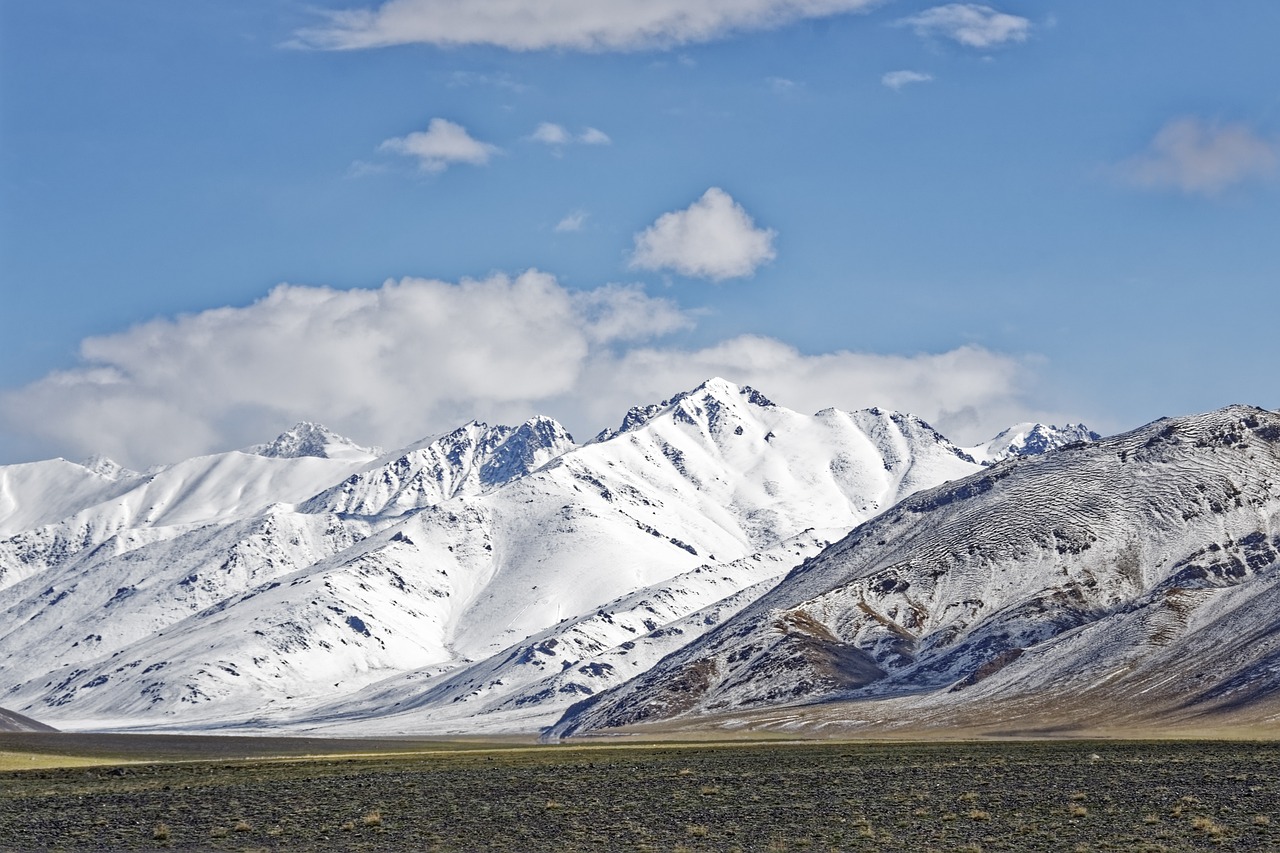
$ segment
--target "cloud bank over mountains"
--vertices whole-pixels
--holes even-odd
[[[775,391],[780,403],[803,410],[880,405],[914,412],[940,426],[981,436],[1033,415],[1023,396],[1030,367],[1019,359],[967,345],[944,353],[897,356],[842,351],[809,355],[770,337],[743,335],[702,347],[681,347],[660,339],[694,327],[694,313],[634,286],[612,284],[585,291],[569,290],[548,273],[531,271],[453,283],[416,277],[387,282],[379,288],[346,290],[283,284],[253,304],[152,320],[122,332],[83,340],[79,365],[0,396],[0,420],[6,446],[39,457],[104,453],[135,468],[247,445],[302,419],[320,421],[363,442],[395,447],[475,418],[511,424],[538,412],[558,418],[581,439],[618,420],[629,406],[660,399],[715,374]]]

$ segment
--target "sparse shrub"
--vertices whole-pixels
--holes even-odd
[[[974,809],[969,812],[969,818],[975,821],[986,821],[990,819],[990,814],[986,811],[978,809]]]
[[[1086,792],[1075,792],[1071,794],[1070,799],[1073,801],[1082,801],[1088,798]]]
[[[703,785],[700,789],[700,794],[707,796],[715,795],[720,793],[720,788],[715,785]]]
[[[1267,826],[1271,824],[1270,818],[1266,815],[1259,814],[1254,816],[1253,821],[1253,825],[1263,826]]]
[[[229,832],[227,828],[220,826],[211,828],[210,832],[210,836],[216,838],[224,838],[228,836]]]
[[[241,819],[233,827],[234,831],[242,833],[251,831],[252,827],[245,819]]]
[[[340,830],[347,832],[353,831],[355,829],[355,825],[354,821],[348,821],[340,825]]]
[[[683,768],[679,770],[677,775],[684,777],[693,775],[694,771],[688,768]]]
[[[381,826],[382,822],[382,816],[380,810],[374,809],[365,814],[362,818],[361,822],[366,827],[372,827]]]
[[[165,823],[161,822],[156,824],[151,835],[153,840],[164,842],[169,840],[171,835],[169,827]]]
[[[563,808],[563,804],[562,804],[554,799],[548,799],[545,804],[545,808],[549,810],[554,810]]]
[[[957,819],[958,815],[953,812],[945,812],[939,816],[942,821],[953,821]]]
[[[976,802],[978,798],[977,794],[973,792],[967,792],[960,795],[957,799],[962,802],[971,803]]]
[[[687,832],[689,836],[702,838],[707,836],[709,831],[706,825],[687,825]]]
[[[1146,824],[1155,824],[1160,822],[1160,818],[1156,814],[1152,813],[1144,816],[1143,821]]]
[[[1069,813],[1072,818],[1081,818],[1087,816],[1089,810],[1083,804],[1075,803],[1069,806]]]
[[[1206,816],[1197,816],[1192,819],[1192,827],[1196,830],[1200,831],[1213,838],[1217,838],[1221,836],[1225,833],[1225,827]]]

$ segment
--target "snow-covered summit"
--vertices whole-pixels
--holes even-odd
[[[659,415],[670,410],[683,411],[687,416],[691,410],[700,406],[715,413],[725,406],[732,406],[740,398],[742,402],[762,408],[775,407],[773,402],[750,386],[739,386],[720,377],[713,377],[690,390],[679,393],[661,403],[631,407],[617,429],[604,429],[593,439],[593,443],[602,442],[639,429]]]
[[[382,459],[378,465],[355,474],[310,499],[301,508],[307,512],[336,512],[356,516],[398,515],[465,495],[479,495],[534,471],[577,446],[566,429],[553,419],[537,416],[516,427],[501,425],[492,426],[474,420],[445,434],[429,438]]]
[[[126,468],[113,460],[103,455],[96,454],[89,457],[79,464],[87,470],[108,480],[117,481],[132,479],[142,476],[139,472]]]
[[[303,420],[279,435],[272,442],[251,446],[246,452],[269,458],[296,458],[309,457],[347,461],[370,461],[382,454],[380,449],[360,446],[353,441],[330,430],[322,425]]]
[[[1079,423],[1069,423],[1062,427],[1033,422],[1023,422],[1002,431],[986,443],[965,449],[968,454],[981,464],[991,465],[1011,457],[1038,455],[1073,444],[1100,440],[1102,436]]]

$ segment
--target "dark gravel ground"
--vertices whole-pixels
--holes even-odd
[[[408,757],[214,760],[0,773],[0,850],[516,850],[520,851],[633,850],[1146,851],[1221,850],[1280,851],[1280,744],[1270,742],[1094,742],[732,744],[463,750]]]

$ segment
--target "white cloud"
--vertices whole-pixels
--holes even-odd
[[[917,34],[923,37],[937,36],[947,38],[969,47],[984,49],[1012,42],[1023,42],[1028,38],[1032,23],[1026,18],[997,11],[989,6],[970,3],[952,3],[928,9],[918,14],[901,19],[896,23],[912,27]]]
[[[767,77],[766,82],[770,89],[776,94],[786,94],[794,91],[797,85],[794,81],[786,78],[776,77]]]
[[[1280,139],[1266,140],[1246,124],[1238,123],[1221,125],[1206,123],[1194,117],[1183,117],[1168,122],[1159,130],[1145,152],[1122,165],[1121,172],[1131,183],[1144,188],[1159,189],[1171,188],[1190,194],[1214,195],[1236,184],[1273,177],[1280,162]]]
[[[931,74],[908,70],[900,70],[885,73],[881,78],[881,83],[887,87],[897,91],[910,84],[928,82],[934,79]]]
[[[563,126],[549,122],[541,122],[530,138],[535,141],[550,145],[562,145],[570,142],[572,138],[568,132]]]
[[[575,143],[591,145],[606,145],[612,142],[611,138],[601,130],[593,127],[587,127],[578,135],[573,135],[564,126],[551,122],[541,122],[528,139],[551,146],[562,146]]]
[[[575,210],[563,217],[554,227],[554,231],[559,233],[576,232],[580,231],[583,227],[589,215],[586,211],[580,210]]]
[[[151,322],[82,343],[81,365],[0,395],[0,432],[7,447],[77,458],[99,451],[136,468],[263,441],[300,419],[318,420],[362,442],[396,447],[476,418],[510,424],[539,413],[560,418],[581,440],[618,421],[629,406],[660,400],[714,375],[754,386],[786,405],[805,411],[878,405],[913,411],[943,429],[965,427],[961,440],[987,438],[1011,422],[1042,418],[1023,401],[1029,368],[1017,359],[971,346],[937,354],[898,356],[841,351],[810,356],[770,337],[742,336],[693,350],[660,345],[657,338],[692,327],[692,316],[670,301],[649,296],[638,286],[609,285],[589,291],[570,291],[542,272],[452,283],[411,278],[353,291],[282,284],[250,306],[220,308]]]
[[[687,276],[709,278],[716,281],[752,275],[759,266],[774,259],[775,230],[756,228],[752,219],[724,190],[712,186],[701,198],[688,208],[663,214],[647,229],[635,235],[635,247],[630,263],[631,267],[654,270],[670,269]]]
[[[484,165],[501,150],[496,146],[476,140],[460,125],[441,118],[432,118],[425,132],[414,132],[402,137],[388,139],[381,143],[378,150],[417,158],[420,168],[429,172],[441,172],[453,163],[465,163],[473,165]]]
[[[500,276],[457,283],[407,278],[370,291],[281,285],[252,305],[155,320],[116,334],[84,340],[81,368],[54,374],[0,399],[0,414],[18,433],[46,437],[47,441],[142,464],[250,443],[297,419],[319,419],[362,439],[395,445],[477,416],[533,410],[530,402],[570,392],[595,349],[670,332],[690,325],[688,316],[668,300],[648,297],[636,287],[611,286],[584,293],[570,292],[549,275],[531,270],[515,278]]]
[[[820,18],[869,9],[880,0],[609,0],[385,0],[375,8],[320,12],[328,20],[322,25],[297,32],[297,45],[323,49],[361,49],[422,42],[441,46],[492,45],[516,51],[554,49],[591,51],[636,50],[710,41],[738,31],[773,29],[801,19]]]

